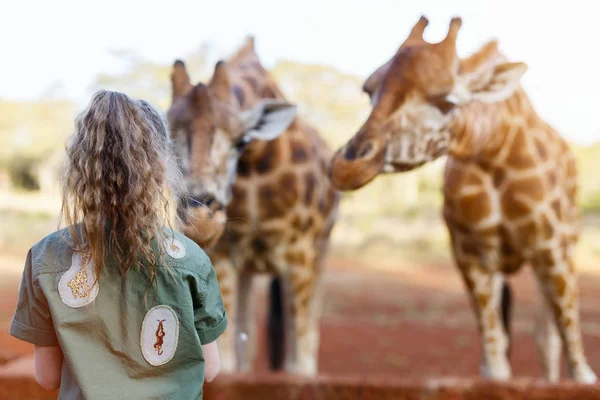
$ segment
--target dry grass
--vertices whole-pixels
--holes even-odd
[[[403,265],[419,265],[448,264],[452,263],[448,242],[447,232],[438,209],[428,208],[409,210],[403,214],[394,214],[379,216],[365,214],[356,215],[349,208],[343,206],[332,238],[331,255],[335,257],[352,258],[357,259],[376,268],[393,268],[398,265],[398,260],[404,261]],[[22,268],[22,260],[31,245],[49,233],[55,230],[60,202],[59,196],[19,193],[11,193],[5,192],[0,195],[0,252],[3,269],[17,261],[18,268]],[[583,232],[576,254],[578,269],[587,272],[600,272],[600,215],[596,214],[585,215]]]

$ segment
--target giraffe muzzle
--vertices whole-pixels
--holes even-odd
[[[181,230],[187,236],[203,247],[208,248],[214,246],[221,236],[225,228],[227,217],[226,209],[216,200],[214,196],[206,195],[204,196],[191,196],[180,203],[178,210],[178,214],[182,224]]]

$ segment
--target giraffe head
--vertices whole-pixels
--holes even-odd
[[[411,170],[448,153],[452,154],[457,140],[454,134],[453,126],[461,117],[466,107],[475,102],[492,103],[504,100],[511,96],[519,86],[520,78],[526,70],[526,64],[505,62],[499,52],[495,41],[489,42],[467,59],[461,60],[456,53],[456,38],[462,23],[460,18],[452,18],[446,38],[438,43],[429,43],[423,40],[423,33],[428,23],[426,17],[421,17],[395,55],[366,80],[363,89],[371,98],[372,112],[358,132],[348,143],[335,154],[331,166],[331,175],[334,186],[342,190],[353,190],[364,186],[380,173],[401,172]]]
[[[226,220],[226,208],[231,199],[231,191],[239,158],[247,146],[254,140],[273,140],[283,133],[295,119],[296,107],[279,100],[263,100],[252,109],[241,111],[233,95],[226,64],[222,61],[217,63],[212,78],[208,84],[192,85],[184,63],[178,59],[174,64],[171,76],[172,86],[172,103],[167,114],[172,136],[190,195],[180,203],[179,214],[184,223],[183,232],[190,237],[208,248],[217,241],[223,231]]]

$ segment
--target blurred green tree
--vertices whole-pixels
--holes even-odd
[[[172,64],[162,64],[146,60],[137,53],[131,50],[116,50],[111,53],[119,62],[123,68],[120,72],[100,74],[95,79],[92,85],[93,91],[103,88],[121,91],[128,95],[145,100],[164,111],[169,107],[171,94],[170,79]],[[210,49],[209,45],[205,44],[183,58],[194,82],[206,77],[207,59]]]

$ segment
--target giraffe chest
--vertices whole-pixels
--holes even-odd
[[[282,266],[309,263],[320,240],[328,235],[338,203],[338,195],[332,188],[326,172],[326,157],[315,147],[311,138],[293,131],[298,126],[293,126],[292,130],[276,140],[257,144],[246,159],[241,160],[232,190],[232,199],[227,209],[228,219],[227,229],[218,246],[218,252],[225,257],[234,254],[235,262],[239,267],[248,268],[261,272],[281,272]]]
[[[548,170],[552,173],[541,174],[534,171],[525,172],[502,168],[486,169],[474,163],[464,163],[450,158],[447,165],[444,183],[444,216],[454,243],[454,250],[458,257],[476,257],[495,264],[506,272],[513,272],[525,261],[530,260],[552,247],[572,247],[576,236],[573,229],[574,219],[576,214],[575,205],[566,194],[567,188],[560,185],[551,175],[557,173],[556,168]]]

